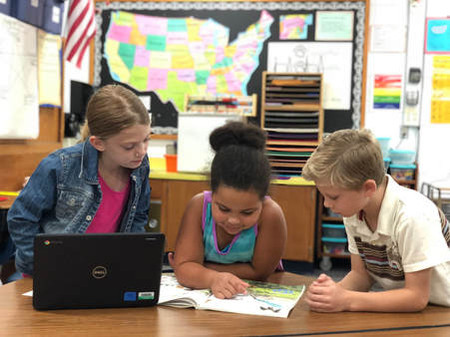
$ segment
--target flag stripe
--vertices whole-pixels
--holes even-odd
[[[70,5],[69,10],[68,16],[70,17],[78,4],[82,1],[80,0],[73,0]]]
[[[90,0],[75,0],[73,3],[73,9],[71,18],[69,25],[69,31],[66,48],[69,53],[68,60],[72,59],[73,55],[72,51],[77,52],[78,46],[82,43],[78,41],[85,38],[85,27],[89,27],[91,16],[86,14],[90,8]]]
[[[94,35],[93,34],[90,38],[86,39],[86,40],[83,47],[82,48],[80,53],[76,64],[79,69],[81,66],[82,59],[84,54],[86,50],[89,45],[91,38],[93,38]]]
[[[66,40],[65,51],[64,53],[67,61],[72,62],[70,61],[76,62],[77,67],[80,67],[85,52],[95,34],[96,29],[95,22],[95,12],[93,2],[93,0],[71,0],[68,13],[68,35]]]
[[[75,53],[79,51],[79,47],[82,43],[87,37],[86,33],[89,28],[90,27],[86,25],[84,28],[83,32],[80,34],[80,38],[77,39],[76,42],[70,50],[68,57],[69,60],[71,60]]]
[[[90,7],[84,7],[81,13],[76,14],[76,16],[71,16],[76,19],[75,20],[75,21],[71,23],[71,26],[68,35],[68,40],[70,40],[73,35],[77,30],[80,26],[80,25],[85,18],[87,12],[89,8]]]

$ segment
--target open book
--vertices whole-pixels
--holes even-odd
[[[163,305],[180,308],[185,308],[192,307],[196,309],[221,311],[244,314],[270,316],[287,318],[290,312],[302,295],[305,289],[305,285],[289,286],[265,282],[252,281],[244,280],[251,285],[247,290],[247,295],[239,294],[230,299],[217,299],[209,289],[197,290],[184,287],[178,283],[174,274],[163,274],[161,280],[160,294],[158,304]]]

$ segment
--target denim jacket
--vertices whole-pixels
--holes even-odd
[[[33,275],[33,258],[34,238],[37,233],[84,233],[94,217],[102,199],[102,193],[98,178],[98,151],[87,141],[71,147],[61,149],[54,152],[42,160],[8,212],[7,219],[9,232],[16,246],[16,266],[20,272]],[[148,157],[145,156],[141,165],[131,172],[131,184],[128,202],[119,227],[119,232],[142,232],[147,222],[150,202],[149,165]]]

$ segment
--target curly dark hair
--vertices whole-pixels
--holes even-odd
[[[267,195],[270,183],[271,175],[271,166],[265,153],[266,137],[266,132],[257,126],[240,122],[232,121],[214,130],[210,135],[209,141],[212,148],[216,153],[211,166],[211,188],[214,193],[221,184],[240,190],[245,190],[254,189],[262,200]]]

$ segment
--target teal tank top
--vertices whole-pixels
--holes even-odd
[[[257,233],[257,224],[248,229],[244,230],[239,233],[232,239],[231,243],[222,250],[219,250],[217,241],[216,228],[212,215],[211,209],[212,195],[211,191],[204,191],[204,198],[202,218],[204,253],[204,257],[205,261],[224,264],[239,263],[237,262],[247,263],[252,261],[255,245]]]

